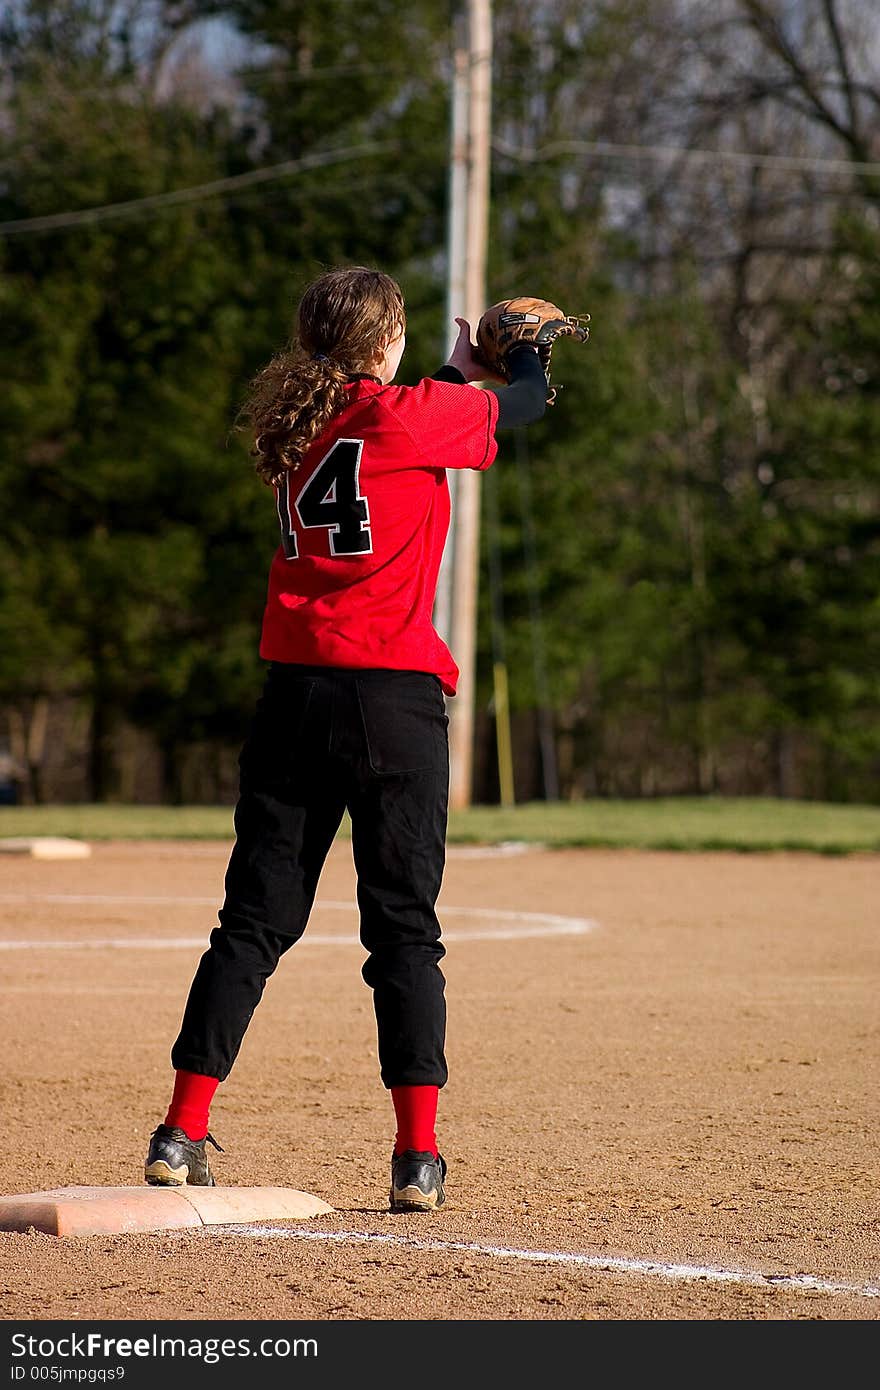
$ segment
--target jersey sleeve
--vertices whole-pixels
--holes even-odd
[[[494,392],[434,378],[426,378],[413,387],[398,387],[390,398],[385,396],[385,404],[393,412],[411,440],[416,452],[416,460],[421,467],[487,469],[498,454],[495,431],[498,415],[498,398]]]

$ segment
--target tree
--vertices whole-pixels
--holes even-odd
[[[222,204],[193,204],[132,223],[123,218],[84,224],[54,235],[12,235],[3,240],[0,285],[5,326],[2,479],[7,580],[0,595],[0,620],[12,637],[1,672],[3,701],[22,710],[35,694],[79,693],[91,708],[90,794],[99,799],[114,791],[112,730],[132,709],[156,722],[172,742],[186,737],[188,674],[196,659],[189,641],[211,637],[221,656],[228,642],[241,643],[234,612],[259,608],[260,583],[238,584],[227,599],[224,625],[217,625],[205,591],[221,569],[211,552],[232,532],[239,546],[253,546],[266,529],[241,491],[249,470],[243,449],[228,446],[231,401],[242,387],[243,357],[251,342],[235,237]],[[147,196],[173,185],[198,184],[223,171],[228,132],[220,119],[204,124],[173,103],[158,108],[143,97],[85,28],[72,30],[82,47],[61,57],[46,33],[61,41],[82,5],[49,12],[34,6],[33,25],[15,49],[16,80],[8,99],[2,220]],[[250,274],[258,273],[259,256],[250,255]]]

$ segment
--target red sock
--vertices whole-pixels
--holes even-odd
[[[397,1123],[395,1154],[400,1154],[407,1150],[425,1152],[430,1151],[436,1156],[438,1152],[435,1130],[439,1091],[439,1087],[434,1085],[407,1085],[391,1087],[391,1092]]]
[[[219,1083],[217,1078],[181,1070],[176,1070],[173,1096],[164,1123],[168,1126],[181,1128],[192,1141],[204,1139],[208,1131],[210,1106]]]

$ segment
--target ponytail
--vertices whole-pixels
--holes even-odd
[[[258,476],[269,486],[275,486],[299,467],[308,448],[347,402],[346,386],[356,372],[370,372],[382,353],[384,346],[405,330],[406,320],[403,295],[397,282],[382,272],[358,265],[327,271],[307,286],[298,305],[296,332],[288,348],[275,356],[251,383],[251,392],[241,411],[253,431],[252,455]]]
[[[289,472],[296,472],[308,448],[346,403],[348,373],[323,354],[308,356],[297,346],[277,355],[251,382],[251,394],[242,411],[253,432],[254,442],[250,451],[258,475],[268,486],[277,486]]]

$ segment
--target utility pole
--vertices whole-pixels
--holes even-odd
[[[446,304],[447,339],[446,346],[447,357],[452,353],[458,334],[454,320],[456,315],[464,315],[466,300],[467,199],[469,152],[468,148],[470,67],[466,17],[457,4],[454,19],[454,35],[446,244],[447,254]],[[436,628],[448,645],[452,644],[452,618],[455,526],[457,515],[457,470],[448,470],[447,477],[451,503],[451,525],[441,564],[433,616]]]
[[[455,12],[448,232],[447,312],[450,329],[449,351],[455,340],[454,316],[465,316],[474,331],[485,306],[490,162],[492,36],[491,0],[466,0]],[[475,696],[475,659],[480,523],[480,474],[472,469],[448,470],[452,505],[451,526],[441,569],[435,620],[460,669],[458,693],[449,703],[450,756],[450,808],[459,810],[471,803]]]

